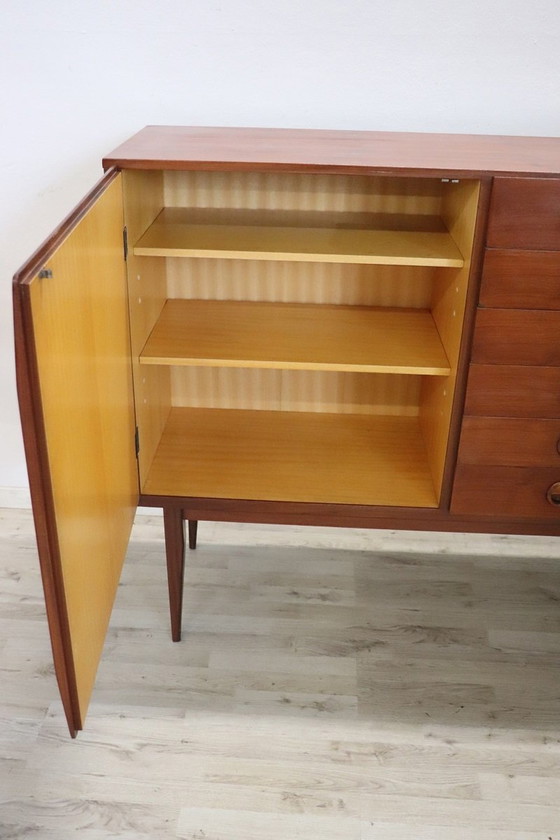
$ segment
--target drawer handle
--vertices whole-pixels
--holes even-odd
[[[560,482],[556,482],[549,487],[546,494],[548,500],[550,504],[560,507]]]

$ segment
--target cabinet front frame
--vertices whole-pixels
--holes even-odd
[[[436,453],[441,450],[435,459],[438,463],[432,476],[436,490],[436,509],[445,510],[449,504],[464,394],[465,376],[472,332],[473,315],[478,293],[479,259],[486,221],[486,215],[490,191],[491,178],[472,172],[467,180],[476,184],[478,189],[477,202],[476,224],[472,241],[472,257],[468,279],[460,347],[453,352],[459,356],[456,366],[456,384],[450,389],[454,399],[445,410],[448,414],[445,436],[439,435],[430,444]],[[161,397],[162,393],[169,394],[168,372],[157,372],[157,365],[137,365],[138,341],[133,337],[133,365],[135,369],[136,397],[140,434],[141,488],[157,447],[160,431],[164,426],[169,415],[170,395]],[[165,184],[166,172],[133,172],[125,172],[129,179],[124,185],[132,205],[131,214],[133,235],[129,239],[129,260],[128,264],[131,308],[131,322],[135,322],[135,311],[141,307],[140,321],[146,318],[146,284],[143,277],[144,267],[150,278],[158,257],[138,255],[134,253],[134,241],[145,232],[148,216],[144,217],[141,224],[137,224],[134,203],[142,193],[142,179],[146,177],[155,181],[162,175]],[[153,305],[148,301],[148,334],[165,302],[166,296]],[[397,183],[407,184],[409,176],[399,172],[383,172],[382,176],[369,172],[365,175],[375,175],[377,179],[386,177]],[[452,174],[446,179],[438,177],[440,173],[424,172],[413,180],[426,184],[431,180],[453,181]],[[159,194],[151,212],[155,218],[159,210],[158,203],[166,207],[161,181],[156,188]],[[179,180],[179,190],[170,189],[172,202],[180,202],[181,189]],[[402,506],[402,512],[406,514],[421,507],[405,502]],[[236,166],[226,167],[228,176],[236,177]],[[424,421],[423,433],[431,436],[430,424]],[[189,176],[188,170],[184,173],[172,173],[173,178]],[[161,288],[161,280],[151,282],[151,288]],[[150,199],[142,201],[142,208],[150,206]],[[259,169],[261,179],[268,174],[263,169]],[[149,416],[146,427],[142,421],[142,416]],[[155,498],[155,490],[143,494]],[[238,175],[248,177],[247,170],[242,170]],[[322,502],[309,501],[315,507]],[[205,176],[204,172],[197,172],[197,177]],[[293,174],[300,176],[300,172],[296,168]],[[156,408],[145,408],[153,403]],[[440,273],[452,269],[439,269]],[[175,376],[172,369],[172,383]],[[147,428],[147,438],[143,429]],[[154,433],[154,425],[158,431]]]

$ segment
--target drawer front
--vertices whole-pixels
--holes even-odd
[[[560,179],[528,178],[524,179],[508,178],[495,178],[493,184],[487,239],[488,247],[501,248],[560,250]]]
[[[465,414],[502,417],[553,418],[560,418],[560,368],[546,367],[479,365],[475,364],[470,366],[465,408]]]
[[[560,420],[515,418],[477,417],[466,416],[463,421],[459,451],[459,461],[464,464],[511,466],[542,466],[557,467],[560,472]]]
[[[557,519],[560,530],[560,464],[557,468],[541,467],[491,466],[468,464],[458,464],[450,511],[455,514],[498,516],[517,518]],[[552,504],[547,497],[548,492],[559,504]]]
[[[560,179],[496,178],[493,185],[479,307],[477,311],[464,415],[451,503],[452,514],[557,520],[560,529]]]
[[[560,311],[501,309],[479,309],[477,314],[471,362],[494,364],[560,366]]]
[[[487,250],[485,255],[480,296],[480,304],[485,307],[560,310],[560,251],[519,251]]]

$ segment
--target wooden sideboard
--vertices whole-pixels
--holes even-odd
[[[197,521],[210,520],[550,535],[560,535],[560,139],[298,130],[147,127],[103,159],[106,175],[14,277],[14,306],[18,388],[37,537],[56,672],[71,734],[83,726],[137,504],[163,507],[173,639],[180,639],[186,521],[190,546],[195,547]]]

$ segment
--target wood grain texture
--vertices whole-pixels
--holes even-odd
[[[560,507],[550,504],[546,497],[549,487],[560,480],[560,465],[544,467],[500,466],[459,463],[456,472],[450,511],[457,514],[473,514],[552,519],[560,523]]]
[[[465,409],[466,414],[490,416],[515,417],[560,418],[560,367],[549,367],[545,366],[470,364]]]
[[[200,221],[225,212],[254,223],[255,217],[284,223],[291,218],[313,218],[315,225],[333,224],[354,225],[378,224],[381,216],[402,228],[430,229],[438,218],[440,230],[444,228],[440,219],[443,185],[434,179],[406,179],[391,177],[271,172],[165,171],[164,176],[165,205],[169,207],[187,207]],[[166,258],[166,267],[169,298],[312,303],[413,308],[430,308],[435,270],[431,267],[194,258]],[[270,371],[253,369],[175,368],[171,372],[174,405],[208,407],[361,413],[418,414],[419,379],[412,376],[375,376],[327,371]]]
[[[134,453],[134,427],[126,287],[122,246],[122,187],[120,177],[115,179],[46,263],[53,277],[34,277],[29,285],[30,303],[61,566],[81,719],[86,711],[123,562],[138,495],[136,461]]]
[[[485,253],[480,296],[480,304],[485,307],[560,310],[560,252],[546,251],[495,250],[487,249]]]
[[[306,226],[305,217],[289,226],[242,224],[232,221],[222,224],[193,224],[190,220],[190,210],[181,208],[165,208],[134,246],[134,255],[140,256],[222,258],[254,260],[311,261],[395,265],[461,267],[464,259],[448,233],[387,229],[385,225],[379,230],[315,227]]]
[[[167,298],[167,284],[165,268],[160,259],[135,257],[131,246],[146,230],[163,207],[163,177],[161,172],[123,172],[124,212],[129,244],[127,262],[127,274],[130,338],[134,387],[136,421],[139,429],[139,449],[138,460],[140,481],[146,475],[154,455],[171,406],[171,390],[169,370],[165,368],[140,368],[138,358],[144,344],[159,316]]]
[[[247,171],[242,168],[238,171],[208,171],[204,170],[164,171],[164,185],[165,207],[188,208],[193,220],[202,223],[216,222],[219,216],[232,222],[235,217],[248,223],[288,225],[296,220],[308,219],[311,227],[377,228],[389,225],[389,229],[445,231],[440,215],[442,193],[446,189],[438,178],[404,178],[386,173],[381,176],[370,171],[356,176],[327,171],[322,173],[267,171]]]
[[[560,179],[518,178],[496,178],[493,185],[487,239],[488,247],[497,248],[560,250]]]
[[[558,670],[559,641],[557,540],[324,529],[280,528],[203,523],[200,546],[187,562],[185,637],[177,646],[169,641],[161,517],[138,517],[114,610],[86,728],[74,742],[68,738],[52,672],[30,512],[0,511],[0,720],[1,836],[17,837],[154,840],[217,838],[271,840],[302,835],[315,840],[472,840],[547,840],[559,825]]]
[[[501,309],[480,309],[477,313],[471,359],[473,363],[500,365],[560,366],[560,311]]]
[[[448,451],[452,450],[456,431],[450,428],[454,408],[462,395],[457,393],[457,380],[467,363],[466,350],[463,334],[469,286],[476,281],[471,275],[472,257],[480,194],[480,183],[466,180],[458,184],[449,184],[443,194],[442,207],[442,217],[451,235],[464,256],[464,265],[456,271],[438,270],[435,276],[432,292],[431,312],[450,364],[449,377],[435,381],[422,380],[419,416],[435,485],[440,497],[443,492],[448,495],[449,487],[444,485],[444,477],[449,474]],[[463,357],[461,361],[461,348],[463,348]]]
[[[208,497],[231,499],[257,499],[287,501],[330,502],[433,507],[437,504],[423,443],[416,418],[247,411],[232,411],[173,408],[142,493],[150,495]]]
[[[333,263],[294,263],[279,261],[220,260],[187,258],[167,258],[166,263],[168,298],[214,299],[375,306],[411,308],[430,308],[434,278],[437,269],[417,266],[388,266]]]
[[[463,419],[458,460],[463,463],[511,466],[547,466],[560,468],[560,419],[540,419],[481,417],[465,416]]]
[[[427,311],[319,305],[193,300],[169,300],[139,357],[142,365],[161,365],[218,366],[344,371],[447,376],[450,372],[449,364],[431,314]]]
[[[538,535],[555,537],[560,536],[560,524],[557,519],[548,519],[524,515],[466,514],[450,513],[448,507],[428,508],[350,504],[263,501],[166,496],[141,494],[140,501],[143,506],[160,508],[164,505],[181,506],[185,517],[202,521],[295,526],[320,526],[336,528],[406,530],[425,532],[454,532],[491,535]]]
[[[17,391],[36,537],[55,672],[70,734],[73,738],[82,725],[70,639],[67,605],[64,590],[53,495],[49,466],[44,419],[41,406],[37,360],[27,286],[21,283],[16,276],[13,287],[14,335]]]
[[[104,169],[114,166],[145,169],[266,170],[353,172],[365,171],[374,173],[394,170],[405,174],[472,175],[487,173],[516,174],[557,174],[560,145],[558,138],[496,136],[295,129],[188,127],[177,126],[147,126],[103,158]]]
[[[187,407],[295,411],[350,414],[375,414],[417,416],[419,411],[419,399],[422,377],[410,375],[384,374],[339,373],[331,371],[279,370],[256,368],[228,368],[175,366],[171,370],[173,405]]]
[[[174,643],[181,640],[181,629],[184,583],[185,559],[185,529],[182,511],[179,507],[164,507],[163,514],[166,551],[168,586],[171,626],[171,636]],[[189,526],[189,540],[191,535],[191,530]]]

